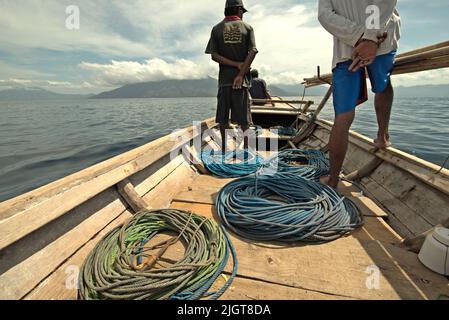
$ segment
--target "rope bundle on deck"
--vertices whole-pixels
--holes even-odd
[[[237,264],[235,251],[224,230],[213,221],[190,213],[176,210],[161,210],[159,211],[145,211],[138,214],[124,225],[113,230],[101,241],[97,245],[87,258],[80,272],[80,282],[79,299],[120,299],[153,300],[160,299],[183,300],[195,300],[203,298],[216,299],[220,297],[229,286],[236,274]],[[223,271],[228,261],[230,253],[233,255],[234,267],[232,276],[218,292],[208,293],[208,291]],[[165,261],[162,257],[169,247],[179,241],[183,242],[186,247],[184,256],[177,261]],[[150,247],[148,243],[159,234],[168,232],[176,234],[174,238]],[[148,254],[156,250],[158,253]]]
[[[329,174],[330,166],[330,162],[324,153],[318,150],[289,149],[279,152],[279,154],[267,160],[263,166],[264,170],[269,169],[274,172],[281,173],[291,173],[310,180],[317,180],[321,177]]]
[[[216,207],[223,224],[237,234],[250,239],[262,241],[271,241],[294,242],[298,241],[313,242],[323,242],[335,240],[359,227],[363,224],[362,218],[354,204],[350,201],[338,195],[334,189],[315,182],[307,180],[291,173],[284,173],[271,176],[246,177],[232,182],[225,186],[219,194]]]
[[[205,151],[201,153],[201,158],[206,168],[216,176],[227,178],[237,178],[255,173],[260,167],[263,160],[257,153],[249,150],[239,150],[225,153],[225,154],[219,151],[215,151]]]

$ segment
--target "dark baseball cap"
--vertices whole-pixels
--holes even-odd
[[[242,7],[244,12],[248,12],[248,10],[244,7],[243,0],[227,0],[226,3],[225,8],[236,7]]]

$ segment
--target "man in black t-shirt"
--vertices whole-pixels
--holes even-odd
[[[222,151],[226,152],[226,131],[229,127],[229,117],[231,111],[231,120],[239,125],[244,132],[248,131],[251,120],[249,104],[249,94],[248,89],[251,84],[249,71],[257,52],[253,27],[242,21],[243,15],[247,11],[244,7],[242,0],[226,0],[225,19],[214,27],[211,33],[211,37],[206,49],[206,54],[211,54],[212,60],[220,64],[219,79],[218,103],[216,120],[220,125],[220,130],[222,138]],[[248,148],[248,141],[245,137],[245,148]]]

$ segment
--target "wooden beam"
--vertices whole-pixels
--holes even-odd
[[[412,252],[419,254],[426,239],[429,235],[433,234],[435,228],[440,227],[449,228],[449,219],[447,219],[439,225],[415,237],[407,237],[402,244],[403,247]]]
[[[313,115],[312,118],[308,119],[306,123],[304,124],[302,129],[298,134],[297,136],[292,139],[292,142],[296,145],[297,145],[309,137],[313,132],[316,126],[315,127],[315,122],[319,115],[326,105],[328,101],[332,95],[333,91],[333,87],[331,85],[330,87],[323,98],[319,106],[316,111]]]
[[[446,42],[443,42],[428,46],[418,49],[414,50],[399,54],[397,57],[397,58],[401,58],[416,54],[425,52],[449,46],[449,41],[444,41]]]
[[[312,101],[296,100],[280,100],[262,99],[252,99],[251,101],[254,103],[258,103],[263,104],[261,103],[268,104],[295,104],[306,105],[310,103],[314,104],[313,103]]]
[[[358,180],[366,177],[372,174],[372,173],[385,161],[381,159],[376,157],[374,159],[365,166],[349,174],[345,177],[348,180]]]
[[[137,213],[149,208],[149,206],[140,196],[135,189],[133,184],[127,179],[125,179],[117,184],[117,188],[119,193],[130,206],[134,212],[135,213]]]

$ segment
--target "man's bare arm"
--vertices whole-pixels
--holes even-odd
[[[244,63],[242,62],[233,61],[233,60],[226,58],[216,53],[213,53],[211,56],[212,60],[222,65],[230,66],[236,68],[240,70],[242,67]]]
[[[257,49],[253,49],[251,50],[250,50],[245,61],[239,70],[240,70],[239,74],[237,76],[234,80],[233,88],[236,89],[241,89],[243,85],[243,79],[244,75],[248,72],[258,52]]]

